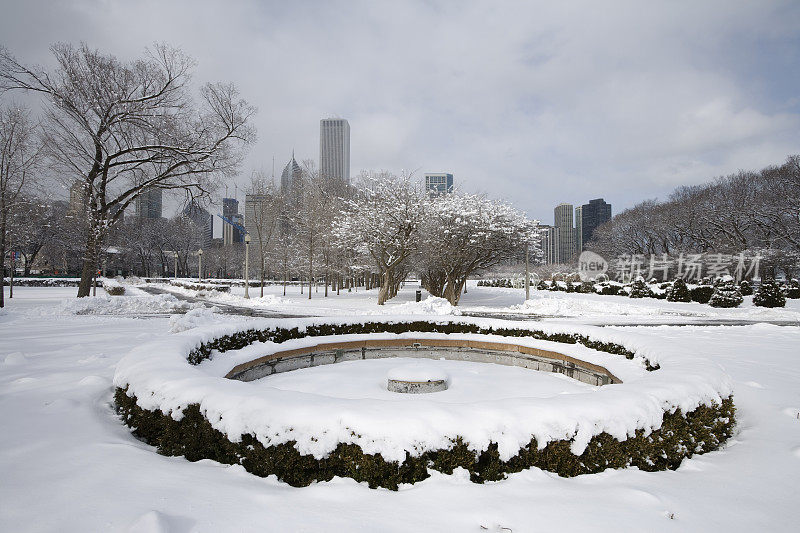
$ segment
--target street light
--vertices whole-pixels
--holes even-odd
[[[198,255],[198,281],[201,282],[202,280],[202,260],[203,250],[199,248]]]
[[[245,281],[245,292],[244,297],[249,300],[249,247],[251,240],[250,234],[245,234],[244,238],[245,248],[245,271],[244,275]]]

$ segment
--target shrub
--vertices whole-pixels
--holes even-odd
[[[708,303],[710,306],[718,308],[732,308],[737,307],[743,302],[743,297],[732,280],[719,281],[714,288],[714,291]]]
[[[621,290],[620,286],[616,285],[612,285],[610,284],[606,285],[602,285],[599,293],[602,295],[619,295]]]
[[[691,300],[700,303],[704,304],[708,303],[712,296],[714,292],[714,287],[707,285],[701,285],[696,287],[691,290]]]
[[[113,296],[121,296],[125,294],[125,287],[120,285],[104,285],[104,289],[108,295]]]
[[[590,281],[585,281],[580,284],[579,292],[588,294],[594,292],[594,283]]]
[[[764,279],[755,294],[753,300],[754,305],[762,307],[774,308],[777,307],[785,307],[786,299],[777,282],[773,279]]]
[[[666,295],[666,300],[673,302],[691,302],[692,298],[691,294],[685,282],[682,278],[677,278],[667,290]]]
[[[631,286],[629,296],[631,298],[638,298],[653,297],[653,292],[645,282],[641,276],[635,280]]]
[[[792,299],[796,299],[800,298],[800,282],[796,279],[792,279],[786,286],[785,294],[786,298]]]
[[[748,296],[753,294],[753,290],[752,285],[748,280],[742,280],[739,286],[740,293],[744,296]]]

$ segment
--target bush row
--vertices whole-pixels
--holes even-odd
[[[79,285],[80,279],[78,278],[14,278],[14,286],[25,287],[76,287]],[[3,278],[3,286],[8,286],[10,283],[10,278]]]
[[[196,291],[207,291],[230,292],[231,286],[227,285],[212,283],[208,283],[190,282],[172,279],[168,282],[170,285]]]
[[[481,452],[472,451],[461,437],[454,437],[449,448],[426,452],[417,457],[407,454],[403,462],[387,461],[379,454],[368,454],[358,445],[341,443],[323,459],[299,453],[294,442],[265,446],[250,434],[241,435],[238,442],[233,442],[209,423],[196,403],[186,407],[179,422],[166,413],[139,408],[135,396],[128,396],[126,389],[116,388],[115,397],[118,414],[140,440],[156,447],[159,453],[170,456],[184,456],[190,461],[209,459],[225,464],[239,464],[247,471],[262,477],[273,475],[292,486],[301,487],[317,481],[330,481],[334,476],[348,477],[374,488],[382,487],[396,491],[401,483],[414,483],[429,478],[429,468],[450,475],[457,466],[469,470],[471,482],[499,481],[509,474],[535,467],[567,477],[600,472],[608,468],[623,468],[633,466],[645,471],[675,470],[685,458],[718,449],[733,433],[735,408],[730,397],[717,406],[702,405],[689,413],[676,412],[664,414],[661,428],[648,433],[641,429],[621,442],[605,432],[592,438],[583,454],[576,456],[570,450],[571,440],[552,441],[539,451],[535,437],[508,461],[501,461],[496,443]]]
[[[296,328],[250,329],[219,337],[192,350],[187,357],[188,362],[195,365],[210,357],[212,350],[222,352],[243,348],[255,342],[269,342],[280,343],[293,339],[316,336],[380,333],[402,333],[415,332],[450,333],[463,334],[467,333],[500,335],[510,337],[524,337],[570,344],[581,344],[592,349],[633,359],[635,354],[622,345],[594,340],[585,335],[570,333],[548,333],[543,331],[518,328],[483,328],[474,324],[454,322],[439,323],[424,321],[413,321],[409,322],[373,322],[342,324],[331,324],[309,325],[303,330]],[[657,364],[653,364],[645,358],[644,362],[647,370],[655,370],[659,368]]]

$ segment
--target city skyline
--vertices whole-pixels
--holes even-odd
[[[252,170],[270,171],[273,157],[281,161],[293,150],[316,159],[320,117],[346,116],[352,128],[351,176],[364,169],[416,172],[445,168],[458,175],[461,190],[492,193],[540,219],[571,190],[589,198],[603,196],[621,211],[648,198],[665,198],[675,186],[708,182],[718,175],[775,164],[795,152],[800,132],[800,101],[795,97],[800,75],[795,68],[800,8],[795,4],[733,4],[714,1],[692,6],[653,4],[645,10],[618,10],[613,17],[605,7],[591,3],[569,7],[545,3],[514,7],[513,14],[474,2],[457,7],[442,3],[411,2],[390,6],[333,3],[299,6],[246,1],[223,7],[204,2],[157,5],[164,16],[152,21],[147,6],[119,3],[54,5],[35,2],[7,3],[0,25],[3,44],[25,61],[51,66],[50,44],[61,41],[86,43],[124,59],[140,56],[144,48],[167,38],[198,61],[196,80],[232,80],[260,110],[256,120],[259,136],[236,182],[244,189]],[[407,25],[416,24],[433,42],[408,40]],[[46,39],[32,38],[30,27],[38,27]]]

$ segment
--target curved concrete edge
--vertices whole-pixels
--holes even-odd
[[[272,374],[345,361],[397,357],[409,357],[471,361],[516,366],[541,371],[560,373],[582,382],[598,386],[623,382],[604,367],[557,352],[510,343],[455,339],[404,339],[370,339],[355,341],[321,343],[317,345],[277,352],[237,365],[226,374],[225,378],[243,381],[252,381]]]

